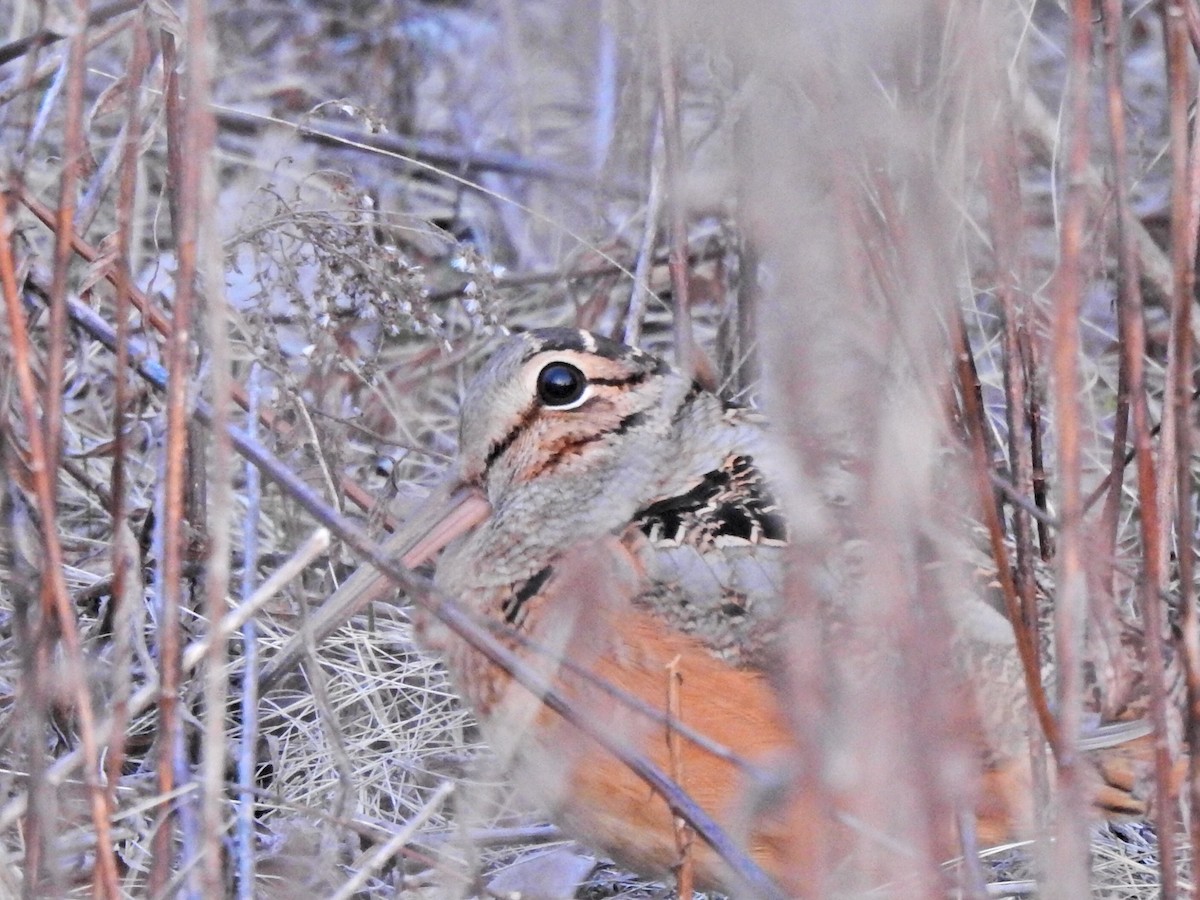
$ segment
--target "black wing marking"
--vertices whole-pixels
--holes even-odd
[[[641,510],[634,518],[651,543],[677,546],[686,542],[702,546],[729,546],[754,544],[781,545],[788,541],[787,524],[761,472],[748,455],[730,454],[719,468],[706,473],[696,485],[684,494],[657,500]]]

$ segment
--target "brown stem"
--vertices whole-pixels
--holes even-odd
[[[116,208],[117,222],[117,250],[114,269],[117,342],[114,395],[113,450],[110,502],[114,533],[121,533],[128,514],[126,492],[126,418],[130,395],[129,373],[129,334],[132,239],[141,125],[142,84],[150,61],[149,35],[141,24],[133,26],[133,45],[129,61],[125,137],[121,160]],[[117,625],[114,637],[116,667],[113,696],[113,726],[106,758],[110,803],[115,802],[115,792],[123,766],[127,717],[131,636],[128,629]],[[122,607],[128,598],[126,589],[131,561],[120,539],[113,539],[112,602],[116,624],[126,621]]]
[[[74,0],[74,33],[68,45],[63,134],[63,157],[56,222],[52,280],[50,293],[49,348],[43,401],[46,461],[52,472],[57,472],[61,456],[62,398],[65,374],[67,313],[66,308],[67,280],[71,249],[68,237],[74,230],[79,173],[84,151],[83,120],[83,95],[85,71],[87,0]],[[56,478],[51,488],[57,494]]]
[[[1200,741],[1200,622],[1197,618],[1194,578],[1195,524],[1192,502],[1192,422],[1190,413],[1194,359],[1191,313],[1193,303],[1195,242],[1192,220],[1193,176],[1189,163],[1188,103],[1194,92],[1190,88],[1187,23],[1182,3],[1173,0],[1163,6],[1168,81],[1170,148],[1172,164],[1171,197],[1171,253],[1174,282],[1171,311],[1168,371],[1173,378],[1168,382],[1169,402],[1175,421],[1175,485],[1177,506],[1176,527],[1181,594],[1183,653],[1188,698],[1186,728],[1192,752],[1189,762],[1189,790],[1192,812],[1191,844],[1194,853],[1200,850],[1200,824],[1195,817],[1200,808]],[[1166,573],[1144,594],[1152,709],[1155,730],[1155,761],[1157,816],[1164,897],[1171,898],[1178,892],[1174,861],[1175,796],[1167,717],[1164,633]]]
[[[1092,13],[1090,0],[1073,0],[1068,65],[1066,196],[1059,238],[1059,264],[1055,278],[1052,320],[1052,388],[1057,427],[1057,482],[1062,520],[1056,557],[1057,594],[1054,613],[1059,741],[1056,758],[1059,793],[1055,821],[1051,887],[1054,896],[1085,897],[1088,885],[1085,781],[1078,746],[1082,725],[1082,650],[1087,601],[1082,484],[1082,427],[1079,397],[1080,310],[1084,288],[1083,242],[1088,214],[1087,174],[1089,159],[1088,103]]]
[[[1038,650],[1034,640],[1036,629],[1031,631],[1009,562],[1003,527],[988,474],[990,470],[982,431],[987,425],[978,395],[970,388],[969,347],[966,342],[965,328],[961,321],[953,331],[958,372],[968,433],[972,464],[971,469],[985,526],[987,530],[1007,615],[1013,627],[1027,693],[1039,724],[1056,756],[1060,745],[1060,729],[1049,704],[1042,681]]]
[[[1020,206],[1019,176],[1016,167],[1018,153],[1012,127],[1007,84],[997,77],[994,90],[999,100],[997,117],[991,133],[985,135],[984,160],[985,187],[988,198],[989,230],[993,245],[997,297],[1003,314],[1002,346],[1008,457],[1013,486],[1021,497],[1032,496],[1034,488],[1034,460],[1032,440],[1026,438],[1031,398],[1022,352],[1022,334],[1027,332],[1026,314],[1019,301],[1024,274],[1021,253],[1023,225]],[[1033,516],[1019,504],[1013,504],[1013,532],[1016,554],[1015,586],[1023,616],[1013,622],[1013,628],[1023,631],[1032,646],[1033,668],[1041,685],[1040,626],[1034,571]],[[1041,728],[1033,725],[1041,721],[1035,704],[1029,735],[1029,749],[1037,808],[1048,809],[1049,791],[1048,762]]]
[[[186,103],[180,92],[174,37],[164,32],[161,36],[166,85],[168,164],[167,184],[178,262],[172,320],[166,343],[168,378],[166,402],[166,442],[162,509],[163,556],[160,583],[161,608],[157,634],[161,690],[159,704],[157,783],[160,794],[167,797],[174,791],[176,752],[182,745],[182,719],[179,704],[181,625],[184,577],[183,566],[188,532],[184,523],[188,451],[188,387],[191,380],[190,336],[195,290],[200,160],[188,159],[182,150],[193,138],[191,117],[185,117]],[[154,837],[149,885],[152,895],[165,891],[173,853],[173,803],[164,808],[163,819]]]

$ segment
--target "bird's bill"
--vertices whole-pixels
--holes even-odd
[[[447,483],[434,491],[422,511],[414,516],[383,545],[385,553],[398,556],[405,567],[412,569],[432,559],[453,540],[475,528],[490,515],[492,508],[480,490],[454,483]],[[317,645],[368,604],[385,596],[395,588],[374,566],[365,563],[348,579],[314,612],[264,668],[262,680],[264,688],[299,663],[308,645]]]
[[[452,493],[444,507],[433,510],[432,523],[426,528],[419,529],[425,533],[418,535],[415,542],[401,557],[402,563],[408,568],[414,568],[431,559],[458,537],[472,530],[484,521],[491,513],[491,506],[478,488],[462,487]],[[419,518],[425,521],[430,521],[423,513]]]

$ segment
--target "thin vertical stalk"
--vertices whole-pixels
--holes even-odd
[[[661,112],[667,204],[670,220],[670,247],[668,261],[673,297],[675,351],[678,368],[691,377],[696,371],[695,345],[692,330],[688,280],[687,238],[687,224],[680,191],[680,173],[683,166],[678,78],[671,35],[671,4],[666,1],[654,4],[661,97]]]
[[[184,507],[187,472],[188,415],[187,396],[191,376],[190,337],[196,272],[201,159],[184,151],[198,136],[194,131],[200,111],[188,112],[195,106],[180,96],[173,37],[162,34],[164,68],[166,72],[168,121],[168,195],[173,199],[172,214],[178,262],[172,320],[166,339],[168,379],[166,405],[167,431],[163,489],[162,564],[160,582],[160,616],[158,636],[160,674],[158,788],[163,797],[172,794],[176,783],[174,753],[182,744],[182,719],[179,707],[180,617],[184,579],[183,560],[185,549]],[[158,895],[166,889],[171,864],[173,805],[164,811],[162,823],[154,838],[149,884],[150,893]]]
[[[1082,434],[1079,367],[1080,339],[1079,321],[1084,284],[1083,242],[1088,209],[1086,180],[1089,160],[1088,100],[1092,37],[1090,0],[1072,0],[1068,58],[1066,195],[1060,231],[1059,263],[1056,275],[1052,321],[1052,388],[1057,428],[1057,480],[1062,522],[1056,559],[1055,647],[1057,668],[1059,743],[1056,759],[1059,791],[1054,818],[1055,843],[1051,853],[1050,896],[1068,900],[1088,895],[1085,780],[1079,753],[1079,741],[1082,725],[1082,641],[1087,606],[1082,487]]]
[[[241,695],[242,735],[238,750],[238,800],[235,840],[235,850],[237,870],[237,893],[240,900],[252,900],[255,894],[255,832],[256,762],[258,731],[259,671],[257,622],[251,616],[242,627],[244,670]],[[245,467],[247,508],[243,521],[243,541],[244,555],[241,588],[243,602],[253,595],[257,579],[258,555],[258,530],[261,493],[261,479],[259,470],[248,462]],[[246,430],[250,440],[258,440],[257,419],[260,380],[258,366],[256,362],[251,367],[247,387],[248,410]]]
[[[1155,729],[1156,820],[1160,849],[1159,860],[1163,897],[1173,898],[1178,892],[1178,876],[1175,859],[1175,818],[1171,790],[1170,758],[1167,736],[1161,591],[1164,585],[1163,529],[1160,515],[1158,477],[1152,450],[1144,366],[1145,342],[1144,311],[1139,279],[1140,263],[1133,239],[1133,213],[1127,192],[1131,181],[1128,163],[1126,125],[1124,118],[1122,8],[1120,0],[1103,0],[1106,94],[1116,187],[1118,258],[1118,309],[1122,354],[1122,369],[1127,379],[1134,454],[1138,478],[1138,493],[1143,559],[1138,593],[1146,625],[1147,674],[1151,693],[1151,716]],[[1120,494],[1125,446],[1115,446],[1111,492]]]
[[[1018,152],[1011,124],[1011,103],[1002,71],[995,74],[993,88],[997,101],[997,114],[992,133],[985,136],[983,152],[984,176],[995,271],[996,293],[1003,315],[1002,346],[1008,457],[1012,481],[1017,491],[1024,496],[1033,496],[1033,460],[1032,429],[1027,429],[1030,413],[1030,391],[1022,351],[1022,335],[1027,333],[1026,315],[1019,300],[1023,278],[1021,248],[1023,243],[1019,175],[1016,169]],[[1034,570],[1033,522],[1029,512],[1014,504],[1012,516],[1016,556],[1013,579],[1022,616],[1011,624],[1026,633],[1032,651],[1031,670],[1041,687],[1040,624]],[[1029,749],[1033,787],[1037,809],[1046,809],[1049,796],[1048,761],[1039,708],[1035,702],[1030,708]]]
[[[1051,710],[1041,678],[1038,649],[1034,641],[1035,632],[1026,627],[1025,613],[1009,561],[1003,526],[988,475],[990,471],[983,434],[986,422],[980,398],[971,385],[970,349],[966,339],[965,328],[960,319],[953,331],[955,355],[958,361],[958,375],[963,401],[963,413],[968,429],[971,467],[981,512],[988,535],[1007,616],[1012,623],[1027,693],[1033,710],[1047,741],[1057,754],[1061,742],[1059,725]]]
[[[1049,493],[1045,467],[1044,437],[1046,432],[1046,425],[1044,413],[1045,399],[1045,385],[1041,375],[1042,369],[1040,346],[1032,340],[1028,329],[1018,330],[1018,341],[1021,351],[1021,359],[1029,389],[1028,394],[1028,425],[1030,436],[1033,496],[1036,507],[1045,513],[1049,508]],[[1041,558],[1046,562],[1054,557],[1055,543],[1054,536],[1045,520],[1039,518],[1037,523],[1038,541]]]
[[[11,581],[8,590],[12,603],[14,633],[21,662],[21,677],[26,688],[13,711],[13,721],[20,721],[27,774],[24,785],[27,801],[21,824],[21,836],[24,849],[22,897],[29,900],[63,892],[60,885],[46,879],[47,838],[54,833],[54,809],[49,801],[54,788],[45,777],[50,768],[45,737],[45,732],[50,705],[45,674],[49,669],[47,642],[37,633],[48,626],[45,616],[40,615],[36,594],[39,578],[33,562],[20,551],[16,538],[20,528],[28,526],[28,517],[17,486],[20,482],[17,449],[10,440],[0,440],[0,463],[4,465],[3,496],[0,500],[0,550]],[[10,412],[2,420],[3,429],[0,434],[11,434]]]
[[[1194,580],[1195,560],[1195,518],[1192,492],[1192,416],[1191,399],[1195,363],[1191,311],[1194,300],[1196,237],[1192,220],[1196,172],[1191,171],[1188,142],[1188,104],[1193,94],[1189,82],[1188,29],[1182,2],[1171,0],[1163,8],[1167,60],[1170,150],[1172,162],[1171,197],[1171,254],[1174,283],[1171,310],[1168,374],[1169,405],[1175,421],[1176,543],[1181,590],[1183,653],[1187,690],[1186,732],[1191,748],[1188,783],[1191,806],[1191,845],[1194,862],[1200,855],[1200,754],[1194,750],[1200,746],[1200,633]],[[1163,580],[1147,598],[1146,620],[1152,654],[1147,656],[1154,675],[1152,682],[1156,733],[1155,758],[1158,785],[1160,861],[1164,877],[1164,897],[1168,862],[1174,867],[1174,799],[1170,777],[1171,753],[1166,726],[1166,690],[1163,668]],[[1193,887],[1193,896],[1200,897],[1200,885]]]
[[[68,42],[63,140],[63,160],[56,225],[50,303],[49,348],[43,408],[47,462],[52,473],[56,473],[61,455],[62,397],[65,373],[67,312],[66,307],[67,280],[71,251],[70,236],[74,233],[79,171],[84,149],[83,122],[83,100],[88,12],[88,0],[74,0],[73,32]]]
[[[610,13],[608,0],[590,0],[596,23],[596,66],[594,100],[595,113],[592,141],[592,165],[598,179],[602,176],[616,132],[618,110],[620,55],[617,29],[609,19]],[[522,149],[527,151],[531,148],[526,145]]]
[[[635,347],[640,341],[645,315],[652,293],[649,282],[649,274],[653,265],[659,230],[658,222],[663,200],[663,175],[657,156],[657,148],[662,135],[663,123],[661,103],[655,113],[647,164],[648,187],[645,208],[645,219],[634,274],[632,290],[623,331],[623,342]]]
[[[227,332],[228,311],[225,307],[219,243],[214,233],[214,219],[205,213],[216,205],[211,153],[215,140],[215,124],[211,108],[210,49],[208,41],[206,0],[187,0],[188,63],[186,73],[185,156],[188,164],[181,193],[181,215],[189,221],[188,233],[197,273],[205,286],[204,306],[212,390],[213,427],[207,485],[209,520],[203,525],[209,548],[205,578],[205,617],[211,630],[224,616],[229,583],[232,540],[234,454],[229,429],[232,400],[232,363]],[[223,807],[225,798],[227,675],[227,639],[212,641],[203,674],[204,718],[201,759],[200,892],[203,897],[223,896]],[[201,469],[204,453],[195,452]],[[203,442],[195,442],[193,450],[202,451]]]
[[[113,582],[114,622],[128,621],[127,611],[119,608],[128,601],[126,587],[130,560],[116,535],[120,534],[128,514],[126,496],[126,411],[129,405],[129,335],[132,238],[134,227],[136,184],[141,128],[142,83],[149,64],[150,51],[148,34],[140,22],[133,25],[133,46],[129,63],[125,136],[120,167],[117,206],[117,254],[115,264],[116,365],[114,374],[113,451],[111,486],[113,532]],[[110,803],[115,803],[115,792],[123,765],[129,684],[114,686],[112,724],[106,762]],[[128,629],[118,625],[114,640],[119,651],[115,654],[119,676],[127,676],[129,636]]]
[[[1128,197],[1129,171],[1124,111],[1122,13],[1121,0],[1103,0],[1102,25],[1103,69],[1115,192],[1118,253],[1118,308],[1127,302],[1130,295],[1140,291],[1138,258],[1130,235],[1129,222],[1131,216]],[[1131,383],[1127,353],[1122,352],[1119,361],[1116,405],[1113,430],[1110,471],[1105,481],[1108,486],[1102,520],[1106,544],[1104,590],[1112,595],[1119,520],[1127,456]],[[1129,346],[1125,317],[1118,314],[1118,344],[1123,350]],[[1140,354],[1143,349],[1138,345],[1134,350]],[[1141,308],[1140,295],[1135,308]]]

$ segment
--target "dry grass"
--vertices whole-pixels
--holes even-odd
[[[800,4],[675,8],[662,21],[638,3],[243,5],[191,0],[184,9],[99,7],[85,28],[79,6],[0,0],[0,182],[5,190],[0,259],[7,313],[0,328],[0,784],[0,895],[219,896],[486,896],[516,889],[591,898],[655,896],[659,889],[595,861],[511,795],[437,662],[415,649],[403,604],[378,602],[311,651],[304,664],[257,696],[253,674],[360,562],[349,543],[336,541],[179,682],[178,704],[161,701],[155,686],[227,607],[245,600],[314,530],[304,502],[258,475],[186,415],[198,396],[246,428],[237,394],[264,412],[258,438],[323,500],[376,535],[417,507],[454,454],[457,398],[492,338],[505,329],[574,322],[670,354],[693,336],[727,394],[765,405],[794,479],[780,488],[798,521],[799,570],[849,536],[886,548],[865,562],[866,616],[894,634],[901,661],[880,692],[813,701],[814,667],[839,668],[801,638],[782,682],[827,745],[805,748],[854,770],[844,789],[857,816],[904,846],[862,838],[863,871],[813,877],[814,894],[978,896],[977,869],[941,859],[928,822],[950,812],[967,779],[947,725],[955,710],[934,677],[952,642],[940,619],[968,589],[959,557],[988,545],[973,523],[991,500],[990,469],[1033,496],[1027,405],[1036,400],[1055,516],[1112,471],[1121,351],[1145,358],[1149,424],[1167,421],[1163,436],[1130,432],[1154,443],[1161,485],[1153,525],[1132,463],[1112,501],[1061,529],[1042,584],[1086,584],[1129,615],[1194,624],[1181,610],[1194,542],[1188,439],[1192,417],[1170,401],[1194,379],[1187,333],[1197,180],[1172,164],[1170,124],[1194,92],[1195,47],[1168,82],[1163,21],[1151,8],[1132,11],[1122,44],[1131,216],[1123,247],[1101,77],[1092,79],[1091,146],[1080,149],[1069,89],[1071,16],[1052,3]],[[987,896],[1030,896],[1042,887],[1068,898],[1085,861],[1069,840],[1084,833],[1065,769],[1065,813],[1047,824],[1058,857],[1017,845],[982,854]],[[1159,897],[1164,876],[1152,827],[1128,824],[1091,833],[1091,890],[1096,897]],[[173,396],[129,375],[96,337],[66,323],[68,298],[115,325],[131,303],[127,340],[179,374]],[[1116,303],[1131,255],[1139,261],[1147,338],[1119,332]],[[808,475],[854,475],[836,503],[841,521],[814,529]],[[1021,572],[1039,545],[1010,503],[998,524]],[[663,78],[677,78],[679,140],[655,130]],[[966,334],[985,415],[971,417],[970,377],[954,370],[954,342]],[[666,259],[688,254],[690,310],[681,316]],[[1068,620],[1054,649],[1068,667],[1091,647]],[[1172,608],[1148,607],[1136,587],[1158,578]],[[1175,843],[1181,892],[1190,892],[1188,834]],[[187,314],[191,341],[173,354],[167,337]],[[256,709],[255,740],[245,743],[244,697]],[[913,599],[927,603],[936,627],[917,627]],[[1074,410],[1079,443],[1059,458]],[[1069,684],[1054,714],[1079,704]],[[1025,373],[1022,399],[1004,373]],[[1074,592],[1049,590],[1069,613]]]

